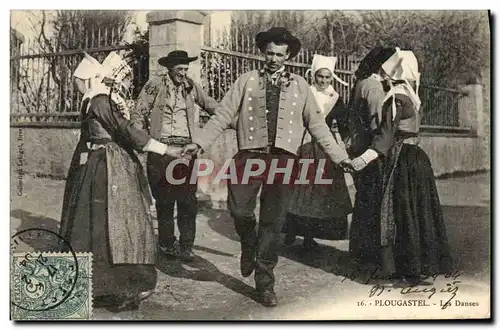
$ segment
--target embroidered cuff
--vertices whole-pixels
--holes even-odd
[[[369,149],[365,151],[360,157],[366,164],[368,164],[372,161],[376,159],[378,157],[378,153],[376,151],[372,149]]]
[[[153,152],[158,154],[163,155],[167,152],[167,145],[164,144],[153,139],[150,139],[146,145],[143,149],[143,151],[149,152]]]

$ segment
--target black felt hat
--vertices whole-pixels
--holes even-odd
[[[386,48],[378,46],[372,49],[361,61],[357,70],[355,74],[358,78],[362,78],[370,76],[373,73],[377,73],[382,65],[386,61],[396,52],[396,48]]]
[[[162,57],[158,60],[159,64],[168,68],[172,67],[179,64],[188,64],[198,59],[198,57],[197,56],[193,57],[189,57],[187,52],[182,50],[175,50],[171,52],[166,56]]]
[[[292,35],[286,28],[282,27],[272,27],[267,31],[258,33],[256,37],[256,43],[258,48],[263,51],[269,42],[273,42],[279,44],[283,43],[288,45],[289,53],[291,58],[295,57],[298,53],[301,47],[301,43],[298,38]]]

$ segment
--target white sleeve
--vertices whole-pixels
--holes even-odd
[[[376,151],[372,149],[369,149],[365,151],[360,157],[366,164],[368,164],[372,161],[376,159],[378,157],[378,153]]]
[[[143,151],[149,152],[153,152],[158,154],[163,155],[167,152],[168,146],[164,144],[153,139],[150,139],[146,145],[143,149]]]

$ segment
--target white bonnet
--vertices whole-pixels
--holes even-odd
[[[337,57],[331,56],[327,56],[316,54],[314,54],[312,63],[310,71],[311,71],[313,77],[314,77],[317,71],[324,68],[328,69],[332,74],[333,78],[334,78],[342,84],[348,87],[348,83],[347,83],[342,80],[336,75],[334,71],[337,60]]]
[[[382,63],[382,68],[384,71],[391,79],[396,80],[419,81],[420,75],[418,68],[418,62],[416,57],[412,51],[403,51],[396,47],[396,51],[383,65]]]
[[[122,57],[115,51],[113,51],[106,57],[102,64],[102,74],[103,78],[113,79],[116,82],[121,82],[128,74],[132,73],[132,69]]]
[[[96,78],[101,74],[102,70],[102,65],[93,57],[86,53],[84,53],[84,57],[75,70],[73,74],[73,77],[79,78],[84,80]]]

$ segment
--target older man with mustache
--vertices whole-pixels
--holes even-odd
[[[157,62],[168,69],[168,73],[163,76],[151,78],[140,93],[135,111],[131,112],[131,120],[137,125],[147,130],[151,136],[170,146],[183,146],[191,143],[192,135],[196,129],[195,122],[196,104],[212,115],[218,103],[204,92],[201,86],[188,77],[189,62],[195,61],[198,57],[189,57],[187,52],[180,50],[174,50]],[[189,164],[177,164],[174,169],[173,176],[177,178],[187,178],[184,184],[173,184],[166,179],[165,173],[167,166],[176,158],[167,156],[157,157],[154,153],[149,153],[147,163],[148,178],[153,195],[156,201],[160,250],[169,257],[179,257],[187,261],[193,260],[194,256],[192,249],[195,240],[197,207],[197,199],[196,195],[197,183],[191,184],[190,178],[194,164],[194,157]],[[174,234],[174,206],[176,202],[178,211],[177,222],[180,234],[179,245]]]

